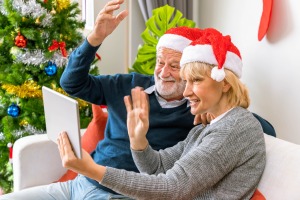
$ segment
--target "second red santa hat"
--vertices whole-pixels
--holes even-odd
[[[225,76],[224,68],[228,69],[235,73],[238,78],[240,78],[242,74],[242,59],[240,53],[238,49],[231,41],[230,36],[223,36],[220,32],[215,29],[211,28],[207,28],[202,31],[201,37],[191,42],[189,46],[186,47],[183,51],[182,57],[180,63],[181,66],[187,63],[194,62],[202,62],[214,65],[216,65],[211,72],[211,78],[219,82],[223,80]]]

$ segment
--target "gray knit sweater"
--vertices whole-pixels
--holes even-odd
[[[222,118],[214,124],[204,127],[200,125],[193,128],[185,140],[172,147],[158,152],[153,150],[150,146],[145,151],[132,151],[133,156],[137,166],[141,173],[136,173],[108,167],[101,184],[114,190],[117,192],[136,199],[159,200],[157,199],[175,200],[186,199],[190,200],[195,199],[223,200],[250,199],[257,186],[263,172],[266,158],[263,131],[260,124],[253,115],[252,113],[240,107],[236,107],[230,111]]]

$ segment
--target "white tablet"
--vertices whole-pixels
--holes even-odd
[[[66,131],[67,133],[73,149],[76,156],[81,159],[82,154],[81,153],[81,144],[80,125],[79,110],[77,101],[60,93],[53,90],[47,87],[43,86],[42,88],[44,108],[45,117],[46,125],[46,131],[49,139],[56,143],[58,137],[61,132]]]

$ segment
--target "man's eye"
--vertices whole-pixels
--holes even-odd
[[[170,67],[174,70],[179,70],[180,68],[180,66],[176,65],[174,65]]]

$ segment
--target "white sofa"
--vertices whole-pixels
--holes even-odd
[[[66,171],[62,166],[58,151],[56,144],[48,140],[47,135],[34,135],[21,138],[15,142],[13,152],[14,190],[17,191],[26,188],[50,183],[59,179]],[[267,164],[261,180],[258,187],[259,191],[265,196],[267,200],[281,200],[285,199],[292,200],[300,200],[300,146],[265,134],[267,157]]]

